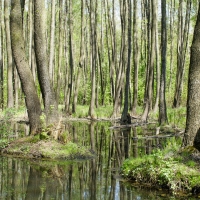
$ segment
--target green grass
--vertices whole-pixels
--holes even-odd
[[[177,150],[181,147],[177,144],[173,141],[167,145],[165,149],[161,151],[159,150],[155,151],[152,155],[145,155],[139,158],[130,158],[124,161],[121,168],[121,175],[125,178],[134,182],[137,182],[141,184],[151,185],[153,187],[168,188],[171,192],[175,194],[181,192],[191,193],[193,188],[200,188],[200,171],[198,165],[195,161],[187,159],[190,157],[191,151],[184,151],[182,152]]]

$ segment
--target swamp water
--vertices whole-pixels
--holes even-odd
[[[119,177],[119,169],[125,158],[132,157],[137,157],[142,155],[151,153],[154,148],[162,148],[169,140],[175,138],[151,138],[145,139],[144,136],[155,135],[155,125],[138,127],[133,127],[123,130],[109,128],[113,126],[111,123],[103,122],[92,123],[84,122],[71,122],[65,124],[66,129],[69,133],[72,141],[84,146],[96,153],[96,159],[84,160],[64,161],[58,162],[52,161],[30,160],[8,157],[0,157],[0,199],[4,200],[91,200],[138,200],[179,199],[169,195],[163,191],[145,189],[138,185],[134,187]]]

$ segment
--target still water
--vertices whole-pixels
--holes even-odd
[[[31,160],[26,160],[18,158],[6,157],[0,157],[0,199],[11,200],[86,200],[142,200],[177,199],[163,191],[159,191],[141,188],[140,186],[134,187],[122,179],[119,175],[119,169],[123,160],[129,157],[137,157],[142,155],[151,153],[154,148],[162,148],[169,140],[175,138],[155,139],[132,139],[138,137],[144,137],[146,135],[155,135],[155,129],[154,125],[150,126],[145,125],[141,127],[134,127],[122,130],[109,128],[114,125],[106,122],[91,123],[87,122],[71,122],[65,124],[65,128],[69,133],[72,140],[80,145],[84,145],[96,153],[96,158],[91,160],[82,160],[55,162],[51,161]]]

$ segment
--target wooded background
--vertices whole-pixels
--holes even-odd
[[[186,105],[188,72],[190,53],[190,49],[198,8],[198,0],[166,0],[87,0],[83,1],[71,0],[46,0],[44,11],[45,28],[43,27],[46,43],[46,50],[50,80],[56,94],[56,98],[59,104],[63,105],[66,113],[76,112],[77,104],[89,105],[89,116],[94,117],[95,107],[113,105],[112,117],[116,117],[122,110],[130,111],[132,115],[137,115],[137,110],[139,106],[144,108],[142,119],[146,120],[150,111],[158,111],[160,104],[160,113],[166,112],[166,107],[177,107]],[[24,96],[16,69],[11,47],[10,18],[10,0],[1,0],[0,11],[0,105],[1,109],[24,106]],[[23,34],[26,56],[34,78],[39,96],[41,92],[39,85],[37,73],[41,73],[37,70],[35,44],[33,37],[37,33],[34,27],[34,4],[32,0],[21,0],[21,4],[23,20]],[[166,116],[160,118],[160,123],[167,120]]]

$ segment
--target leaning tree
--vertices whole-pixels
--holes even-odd
[[[39,99],[37,93],[33,77],[28,62],[26,58],[23,34],[22,15],[20,1],[16,0],[12,0],[11,3],[10,27],[11,29],[11,41],[12,51],[14,59],[20,79],[23,91],[25,95],[25,101],[28,113],[28,115],[30,123],[30,132],[31,134],[35,134],[38,130],[39,129],[41,124],[40,123],[41,107]]]
[[[25,51],[23,32],[22,8],[19,0],[11,0],[11,14],[10,18],[11,36],[12,51],[22,86],[23,91],[25,95],[25,99],[30,125],[30,133],[33,134],[39,133],[41,126],[45,127],[51,124],[57,126],[61,123],[56,123],[59,121],[56,97],[52,87],[49,75],[48,67],[46,46],[45,39],[45,20],[45,6],[45,2],[36,0],[34,2],[34,37],[36,58],[37,66],[38,78],[43,99],[44,107],[44,114],[46,123],[42,123],[41,112],[42,114],[41,105],[38,96],[32,73],[27,61]],[[57,139],[58,133],[57,129],[53,129],[55,130],[50,133]]]
[[[199,150],[200,150],[200,47],[200,1],[199,3],[199,7],[197,19],[194,31],[193,40],[191,48],[191,53],[189,70],[188,87],[187,106],[187,110],[186,127],[184,135],[183,144],[184,146],[191,145],[195,145],[193,146]]]

